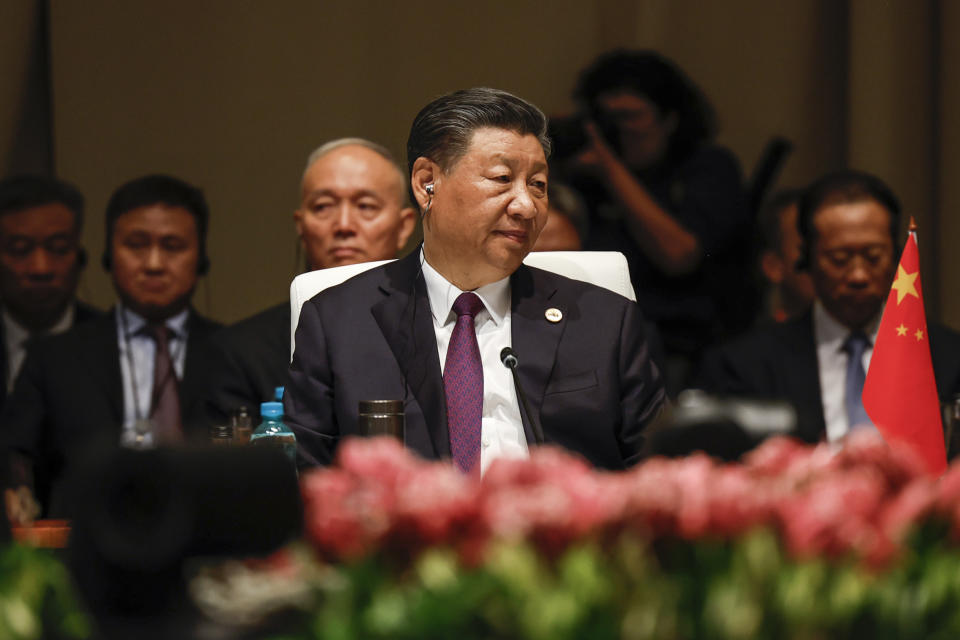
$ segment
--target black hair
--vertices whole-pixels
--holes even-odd
[[[870,200],[875,201],[888,211],[890,219],[890,237],[894,247],[900,226],[901,208],[899,201],[892,191],[880,178],[868,173],[851,169],[842,169],[822,176],[805,189],[798,204],[798,216],[797,223],[803,246],[801,266],[808,267],[812,257],[811,252],[816,239],[816,230],[813,220],[816,213],[825,206],[854,203]]]
[[[655,104],[662,118],[671,113],[676,114],[677,126],[671,137],[669,154],[673,157],[684,157],[703,142],[711,139],[716,135],[717,127],[715,112],[703,93],[676,64],[655,51],[617,49],[603,54],[582,71],[574,90],[574,100],[596,118],[599,97],[604,94],[621,91],[625,91],[645,97]]]
[[[105,218],[106,232],[105,252],[103,257],[104,267],[110,269],[112,237],[116,221],[123,214],[138,208],[153,205],[160,205],[183,208],[193,215],[198,231],[199,251],[198,274],[203,275],[208,270],[209,262],[206,252],[206,239],[209,217],[209,209],[202,190],[178,178],[169,175],[153,174],[134,179],[124,184],[114,191],[107,205]]]
[[[424,107],[416,116],[411,127],[406,147],[408,170],[411,176],[415,161],[420,157],[425,157],[437,163],[445,172],[466,152],[474,132],[479,128],[490,127],[509,130],[522,135],[534,135],[540,143],[545,155],[549,157],[551,144],[547,131],[547,118],[539,108],[523,99],[501,90],[482,87],[459,90],[437,98]]]
[[[8,178],[0,181],[0,215],[17,212],[32,208],[54,203],[62,204],[74,214],[75,222],[75,231],[79,235],[82,230],[84,218],[84,197],[75,186],[65,181],[52,177],[33,174],[25,174]]]

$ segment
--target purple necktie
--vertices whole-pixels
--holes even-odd
[[[466,474],[479,470],[482,407],[483,403],[483,370],[475,330],[474,317],[484,306],[477,294],[466,292],[459,295],[452,307],[458,317],[450,339],[443,376],[446,400],[448,425],[452,456],[457,467]]]
[[[163,324],[149,326],[150,332],[156,343],[153,384],[151,417],[158,441],[162,443],[174,443],[183,441],[178,384],[169,348],[169,338],[170,330]]]

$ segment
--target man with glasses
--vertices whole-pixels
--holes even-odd
[[[58,179],[36,175],[23,175],[0,181],[0,378],[3,382],[0,397],[1,408],[24,361],[28,341],[39,336],[62,333],[73,326],[99,316],[101,312],[75,299],[80,273],[85,263],[85,254],[79,243],[83,222],[84,198],[75,187]]]

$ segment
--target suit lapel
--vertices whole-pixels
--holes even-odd
[[[538,270],[522,265],[511,278],[512,311],[511,322],[512,344],[519,361],[517,372],[532,412],[539,418],[546,388],[552,375],[558,347],[565,325],[565,319],[553,323],[546,319],[545,312],[551,308],[556,308],[566,317],[570,311],[566,302],[560,298],[555,283]],[[529,420],[521,409],[526,437],[529,443],[536,443]]]
[[[435,333],[424,280],[420,271],[420,251],[415,249],[408,257],[385,266],[385,282],[380,288],[385,298],[372,307],[371,311],[424,415],[431,444],[407,441],[415,449],[432,447],[432,451],[424,450],[420,452],[429,457],[450,457],[450,449],[444,393]]]

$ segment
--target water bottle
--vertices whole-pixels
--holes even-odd
[[[271,446],[280,448],[290,459],[292,463],[296,462],[297,445],[294,433],[283,423],[283,406],[281,402],[262,402],[261,407],[262,423],[251,433],[250,444],[257,446]]]

